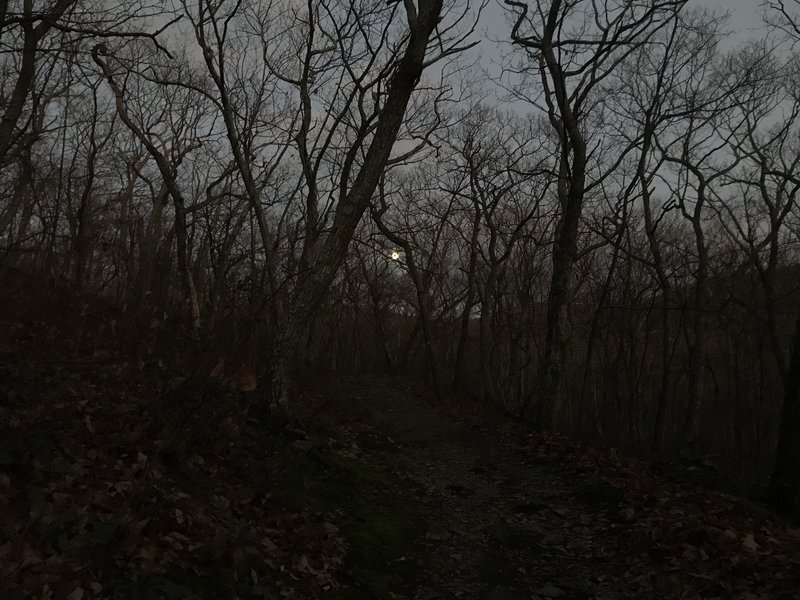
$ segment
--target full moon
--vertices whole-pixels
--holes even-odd
[[[400,254],[399,252],[395,250],[396,251],[392,251],[391,255],[391,259],[396,261],[399,260],[400,256]]]

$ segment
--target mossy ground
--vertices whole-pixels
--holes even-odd
[[[330,596],[339,600],[376,600],[393,598],[392,594],[405,594],[413,589],[414,562],[411,558],[418,553],[418,543],[424,534],[425,527],[420,506],[408,482],[391,468],[392,460],[401,458],[382,453],[382,462],[367,457],[352,456],[327,448],[315,448],[297,457],[293,470],[282,473],[276,487],[279,491],[278,497],[288,509],[330,513],[347,543],[348,549],[345,565],[344,586]]]

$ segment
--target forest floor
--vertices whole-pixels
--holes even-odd
[[[401,380],[371,376],[334,377],[305,394],[289,424],[277,424],[258,413],[256,393],[238,370],[225,377],[220,362],[212,378],[199,382],[167,369],[161,361],[136,358],[118,341],[114,311],[58,298],[58,317],[43,318],[45,306],[33,301],[36,289],[6,286],[0,302],[0,598],[62,600],[107,599],[245,599],[421,600],[452,599],[501,600],[698,598],[800,600],[800,531],[753,503],[697,485],[684,476],[603,450],[581,447],[559,436],[531,433],[520,424],[469,416],[461,408],[436,406],[426,393]]]

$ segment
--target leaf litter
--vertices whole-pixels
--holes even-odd
[[[142,361],[114,343],[112,318],[100,315],[95,347],[89,352],[75,347],[73,331],[41,319],[13,320],[6,310],[0,335],[0,582],[1,597],[67,600],[126,598],[311,598],[644,598],[794,600],[800,598],[800,530],[754,503],[655,472],[648,464],[577,444],[557,435],[533,434],[519,424],[474,421],[457,412],[432,408],[419,390],[397,379],[353,378],[307,396],[299,408],[307,417],[285,429],[274,429],[251,409],[259,385],[249,366],[227,368],[219,356],[209,365],[209,378],[197,390],[190,378],[165,368],[163,360]]]

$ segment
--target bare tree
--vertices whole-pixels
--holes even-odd
[[[14,57],[16,72],[4,106],[0,106],[0,166],[4,163],[9,153],[20,144],[26,143],[26,133],[29,127],[31,112],[29,102],[37,77],[37,64],[43,56],[49,57],[50,61],[58,59],[61,52],[78,49],[84,39],[121,37],[126,38],[148,38],[158,45],[158,37],[171,23],[150,34],[139,28],[147,18],[162,11],[158,3],[141,0],[131,3],[105,3],[102,8],[84,7],[82,0],[55,0],[51,2],[30,0],[3,1],[0,13],[0,37],[4,49]],[[54,36],[61,37],[51,45],[45,44],[46,40]]]
[[[469,261],[465,304],[461,317],[461,327],[457,363],[464,360],[465,329],[471,314],[473,287],[480,297],[480,325],[479,348],[482,387],[484,399],[490,404],[503,405],[510,410],[511,399],[502,394],[498,370],[493,356],[500,341],[494,334],[493,322],[498,320],[498,298],[502,293],[500,287],[521,237],[530,232],[532,221],[543,218],[543,205],[551,183],[543,150],[543,134],[536,119],[524,119],[479,105],[467,111],[457,129],[449,133],[447,143],[451,148],[453,169],[461,176],[450,185],[449,192],[467,203],[475,215],[469,242]]]
[[[564,356],[563,342],[564,310],[567,301],[569,282],[578,251],[577,240],[585,200],[624,156],[625,149],[598,171],[594,165],[601,163],[598,157],[605,149],[600,139],[593,140],[589,133],[601,126],[602,113],[598,91],[601,85],[629,55],[644,45],[684,7],[686,0],[650,0],[644,3],[614,2],[600,4],[585,1],[571,2],[557,0],[526,3],[513,0],[504,0],[513,14],[512,41],[530,62],[518,74],[526,89],[536,76],[540,95],[536,103],[547,115],[558,144],[558,156],[555,168],[558,180],[557,193],[561,213],[553,245],[552,276],[548,299],[546,341],[540,369],[537,394],[526,401],[525,417],[545,428],[552,428],[558,408]]]
[[[363,111],[366,101],[373,102],[372,118],[363,120],[341,166],[338,189],[331,194],[336,198],[329,228],[325,234],[306,241],[304,269],[299,272],[290,313],[287,320],[282,342],[284,357],[283,373],[286,386],[284,400],[291,395],[291,372],[301,361],[302,344],[308,337],[309,325],[343,261],[357,225],[368,206],[390,157],[395,142],[403,127],[406,110],[426,68],[438,61],[459,52],[467,45],[471,29],[463,32],[458,29],[465,13],[454,12],[454,21],[444,21],[442,0],[421,0],[415,5],[412,0],[404,0],[403,7],[406,13],[407,30],[397,51],[376,73],[368,57],[366,67],[360,74],[344,69],[352,81],[357,110]],[[389,43],[387,26],[380,27],[377,43],[369,46],[379,48]],[[358,11],[345,11],[354,21],[351,27],[358,29],[362,27]],[[395,14],[398,4],[380,12],[390,19]],[[435,41],[433,53],[429,54],[430,43]],[[306,180],[307,193],[313,189]],[[349,112],[338,117],[343,121]]]
[[[201,143],[200,125],[205,117],[204,105],[189,94],[184,94],[180,106],[172,106],[161,96],[156,101],[162,108],[162,114],[166,119],[166,133],[171,134],[173,139],[158,140],[160,136],[152,133],[152,113],[147,114],[147,108],[138,111],[138,121],[129,110],[126,89],[120,84],[106,57],[108,50],[104,45],[96,45],[92,50],[92,58],[100,69],[114,96],[117,113],[120,119],[145,148],[155,163],[161,176],[163,185],[172,199],[175,216],[175,230],[179,273],[186,306],[191,322],[191,326],[195,336],[199,335],[200,321],[200,307],[191,271],[186,224],[186,201],[178,179],[178,168],[188,154],[199,147]],[[163,85],[155,90],[160,94],[171,93]],[[142,100],[146,93],[137,93],[137,99]]]
[[[683,11],[681,16],[675,19],[654,38],[652,44],[641,47],[620,65],[617,83],[613,88],[620,100],[609,107],[625,122],[633,124],[627,139],[638,142],[633,169],[635,176],[625,194],[640,196],[645,236],[648,243],[649,257],[641,257],[654,273],[659,285],[661,326],[661,382],[656,402],[653,432],[653,451],[665,453],[667,442],[666,414],[672,400],[674,346],[672,317],[674,266],[668,263],[665,244],[670,235],[667,216],[676,209],[675,203],[661,200],[656,192],[666,159],[658,150],[656,142],[660,134],[677,120],[687,117],[703,107],[682,97],[680,92],[690,81],[698,81],[715,60],[718,19],[698,12]]]

